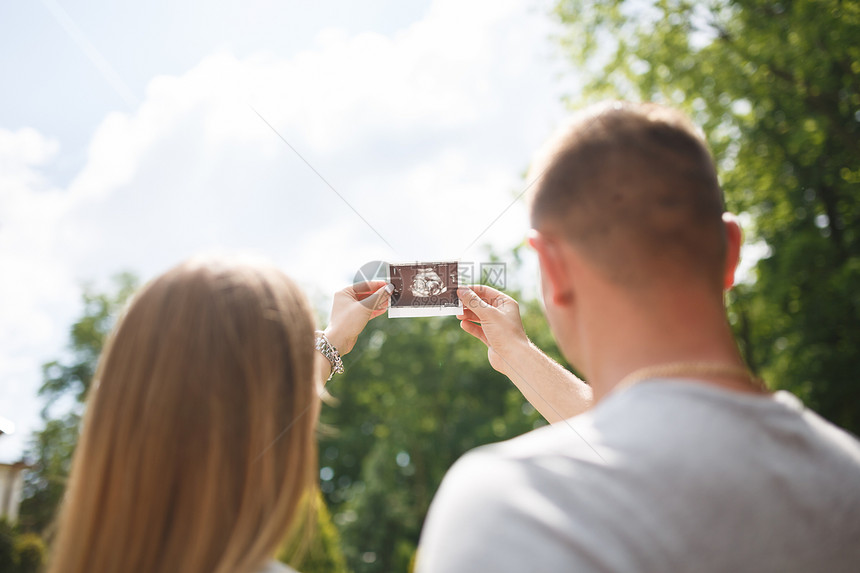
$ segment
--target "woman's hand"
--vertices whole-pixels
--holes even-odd
[[[387,309],[391,293],[394,287],[384,281],[375,280],[358,283],[337,292],[334,296],[329,326],[325,330],[325,335],[341,356],[351,351],[355,344],[359,335],[365,327],[369,320],[384,313]]]

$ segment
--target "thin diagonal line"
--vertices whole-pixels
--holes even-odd
[[[313,404],[313,402],[307,406],[285,427],[253,461],[256,462],[284,436],[294,424],[306,414]],[[349,361],[348,366],[352,367],[354,365],[367,353],[368,347],[366,346]],[[322,393],[318,394],[318,396],[321,400],[324,393],[328,391],[324,388]]]
[[[492,220],[487,226],[464,250],[460,258],[479,240],[480,240],[499,219],[524,196],[527,191],[537,182],[547,169],[546,167],[545,169],[531,180],[527,185],[501,213]]]
[[[498,353],[496,353],[526,385],[562,420],[604,463],[607,463],[606,459],[602,456],[588,440],[570,423],[569,419],[563,416],[555,409],[553,405],[542,396],[508,361]]]
[[[354,353],[350,351],[350,357],[345,364],[345,369],[347,366],[351,368],[359,363],[362,358],[367,354],[370,349],[369,345],[366,345],[358,351]]]
[[[42,0],[42,4],[46,7],[56,21],[64,30],[67,34],[78,46],[107,82],[121,98],[129,108],[134,109],[139,106],[139,101],[133,92],[107,60],[91,42],[67,12],[55,0]]]
[[[291,427],[307,413],[314,404],[312,401],[267,445],[253,461],[252,463],[256,462],[267,452],[289,431]],[[318,394],[318,398],[322,399],[322,394]]]
[[[396,252],[394,248],[345,198],[323,177],[321,173],[314,168],[299,152],[296,148],[287,141],[253,106],[249,106],[260,119],[296,154],[331,190],[391,249]]]

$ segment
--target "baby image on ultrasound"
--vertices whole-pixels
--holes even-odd
[[[419,268],[413,278],[410,287],[413,296],[426,298],[440,295],[448,291],[444,281],[439,275],[433,267]]]
[[[458,279],[458,264],[454,262],[446,262],[436,263],[421,262],[406,264],[389,264],[389,280],[394,286],[389,309],[389,317],[410,317],[456,315],[462,313],[462,306],[457,295]]]

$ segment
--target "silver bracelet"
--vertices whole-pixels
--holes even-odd
[[[330,381],[335,373],[340,374],[344,373],[344,367],[339,352],[326,337],[323,331],[315,331],[315,346],[316,350],[320,351],[329,362],[331,366],[331,372],[326,381]]]

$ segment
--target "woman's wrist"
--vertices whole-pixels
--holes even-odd
[[[352,348],[347,341],[341,334],[339,330],[330,325],[323,330],[323,333],[332,345],[338,352],[342,356],[347,355]]]
[[[323,331],[316,331],[316,337],[315,348],[322,354],[326,361],[330,366],[330,372],[326,379],[327,382],[334,374],[342,374],[344,369],[340,353],[337,348]]]

